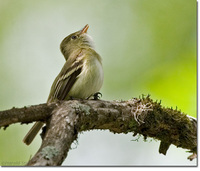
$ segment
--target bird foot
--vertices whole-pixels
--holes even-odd
[[[91,98],[92,96],[93,98],[93,100],[98,100],[102,97],[102,93],[98,92],[96,92],[96,93],[88,97],[87,100]]]

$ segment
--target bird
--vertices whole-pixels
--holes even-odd
[[[63,67],[60,72],[55,79],[52,85],[47,102],[47,104],[61,100],[82,99],[88,99],[92,96],[97,95],[103,83],[104,75],[102,64],[102,59],[100,55],[96,51],[94,47],[94,43],[92,37],[86,33],[90,25],[86,24],[82,29],[69,35],[63,39],[60,45],[60,49],[65,59],[65,63]],[[31,143],[37,134],[44,124],[45,122],[37,121],[29,131],[24,138],[23,141],[26,145],[32,144]]]

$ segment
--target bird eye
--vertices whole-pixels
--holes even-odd
[[[78,37],[74,35],[70,38],[75,39]]]

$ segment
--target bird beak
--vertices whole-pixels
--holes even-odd
[[[86,26],[85,24],[85,26],[80,32],[80,34],[87,33],[87,31],[89,27],[88,23]]]

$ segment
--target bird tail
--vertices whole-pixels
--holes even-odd
[[[30,145],[33,140],[39,131],[42,127],[44,123],[42,122],[36,122],[29,131],[24,138],[23,141],[26,145]]]

